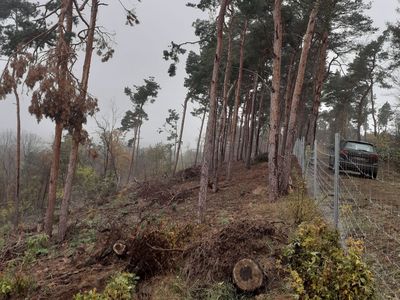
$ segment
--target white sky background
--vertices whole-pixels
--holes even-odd
[[[145,109],[149,115],[149,121],[145,122],[142,129],[142,145],[154,144],[165,139],[165,135],[158,134],[157,129],[163,126],[169,108],[176,109],[181,116],[183,101],[187,90],[182,86],[185,75],[185,58],[182,57],[175,77],[169,77],[167,71],[169,64],[162,59],[162,51],[167,48],[171,41],[179,42],[192,41],[196,40],[191,24],[198,18],[205,18],[209,16],[196,9],[184,6],[190,0],[144,0],[140,3],[134,0],[121,0],[128,7],[136,7],[136,13],[141,23],[133,27],[125,25],[125,14],[117,0],[104,0],[110,6],[100,8],[98,20],[98,24],[104,26],[108,32],[115,34],[115,53],[113,58],[106,63],[101,63],[99,57],[94,54],[90,78],[89,91],[99,99],[99,117],[104,116],[111,118],[111,107],[114,102],[121,118],[131,103],[123,91],[125,86],[142,85],[143,79],[153,75],[161,87],[157,100],[154,104],[149,104]],[[27,112],[29,97],[24,94],[21,109],[22,127],[24,131],[36,133],[50,143],[53,135],[54,124],[49,121],[45,120],[38,124],[33,116]],[[399,5],[398,0],[374,0],[370,14],[377,27],[384,28],[386,23],[395,21],[398,16],[395,10]],[[0,131],[16,128],[15,105],[13,97],[9,97],[0,103]],[[187,114],[187,123],[184,133],[183,149],[190,143],[190,148],[194,148],[200,125],[200,120],[194,118],[189,114],[193,107],[189,107]],[[394,97],[392,92],[376,90],[378,107],[387,101],[393,101]],[[90,134],[95,134],[96,128],[94,120],[89,120],[87,128]],[[5,65],[0,63],[0,69]],[[79,68],[75,74],[80,74]],[[366,36],[366,41],[371,38]]]

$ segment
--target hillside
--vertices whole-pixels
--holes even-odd
[[[243,257],[257,258],[264,263],[264,271],[269,273],[266,288],[270,295],[279,295],[281,290],[285,291],[284,273],[277,272],[275,264],[287,242],[287,237],[294,228],[294,220],[284,202],[269,204],[266,200],[266,163],[255,164],[249,171],[239,162],[235,167],[235,175],[231,183],[226,183],[222,178],[220,190],[208,198],[207,223],[199,225],[195,222],[198,191],[198,173],[196,168],[190,173],[181,172],[177,177],[171,180],[137,183],[115,195],[107,199],[101,199],[102,204],[92,203],[84,209],[75,209],[72,213],[72,221],[67,234],[67,240],[61,245],[48,241],[37,247],[47,250],[33,249],[34,255],[31,261],[24,263],[26,254],[30,247],[27,243],[33,234],[22,230],[18,236],[14,236],[1,253],[1,268],[3,272],[12,264],[20,265],[14,269],[19,273],[31,277],[34,281],[34,288],[29,295],[29,299],[71,299],[73,295],[81,291],[93,288],[102,289],[111,274],[123,270],[135,271],[140,277],[138,289],[140,294],[149,294],[166,293],[171,293],[176,274],[185,274],[194,285],[198,284],[203,285],[223,281],[231,281],[232,266]],[[118,257],[112,250],[113,244],[119,240],[128,245],[128,253],[122,257]],[[134,242],[139,233],[146,240],[146,244]],[[161,296],[150,299],[167,299]],[[139,269],[138,262],[143,266]]]
[[[198,169],[190,169],[179,173],[175,178],[162,181],[138,182],[114,196],[74,209],[66,240],[61,245],[40,235],[23,230],[16,236],[12,236],[0,254],[2,276],[10,274],[15,277],[17,290],[9,294],[11,299],[72,299],[77,293],[90,290],[102,291],[111,277],[121,271],[138,275],[134,299],[295,299],[288,269],[282,263],[283,253],[288,246],[290,238],[300,222],[314,220],[320,216],[313,203],[305,197],[301,181],[294,180],[292,194],[276,203],[267,203],[266,198],[266,163],[256,163],[249,171],[239,162],[233,166],[236,174],[231,182],[225,182],[222,175],[220,191],[209,196],[206,223],[199,225],[196,221],[196,208],[198,193]],[[255,261],[263,272],[264,282],[262,287],[253,292],[245,293],[232,284],[232,271],[235,264],[245,257]],[[127,247],[120,257],[112,250],[116,241]],[[88,297],[75,299],[104,299]],[[118,296],[110,299],[129,299]],[[293,178],[299,176],[294,171]]]

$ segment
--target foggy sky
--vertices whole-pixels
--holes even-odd
[[[161,87],[156,102],[145,107],[150,119],[142,125],[141,145],[153,144],[165,140],[165,135],[157,134],[157,129],[163,126],[169,108],[176,109],[181,116],[182,110],[182,104],[186,94],[186,89],[182,86],[185,75],[185,58],[182,57],[175,77],[169,77],[167,71],[169,64],[162,59],[162,51],[173,41],[177,42],[196,41],[191,24],[198,18],[208,18],[207,14],[185,6],[188,0],[144,0],[140,3],[132,0],[122,0],[127,7],[134,7],[141,24],[132,27],[125,25],[125,19],[124,12],[117,0],[108,0],[109,7],[100,6],[98,24],[102,26],[109,32],[114,34],[115,46],[115,53],[113,58],[106,63],[101,63],[99,57],[94,54],[90,77],[89,92],[98,98],[100,111],[96,116],[100,119],[104,116],[110,119],[112,102],[117,108],[120,119],[126,110],[130,108],[130,102],[127,96],[123,93],[124,87],[143,84],[143,79],[153,75]],[[24,131],[36,133],[50,143],[53,135],[54,126],[49,120],[44,120],[37,124],[36,119],[27,112],[29,98],[26,94],[26,87],[23,91],[21,110],[22,126]],[[398,4],[397,0],[375,0],[370,14],[374,21],[376,26],[383,28],[386,22],[396,20],[397,16],[395,10]],[[0,131],[8,129],[14,129],[16,120],[15,103],[13,97],[9,97],[4,101],[0,102]],[[183,142],[183,150],[190,144],[190,148],[194,148],[201,122],[190,115],[192,105],[188,109]],[[394,99],[393,93],[386,91],[376,91],[378,99],[378,106]],[[96,126],[95,121],[90,119],[86,127],[91,135],[95,134]],[[3,69],[4,63],[0,62],[0,69]],[[366,42],[371,37],[365,36]],[[81,74],[78,68],[76,74]],[[121,124],[119,120],[117,126]]]

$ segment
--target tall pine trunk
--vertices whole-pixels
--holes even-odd
[[[255,149],[255,154],[254,154],[256,157],[259,153],[259,146],[260,134],[262,125],[262,121],[261,121],[263,114],[263,105],[265,92],[264,94],[264,87],[263,89],[262,87],[261,94],[259,101],[259,105],[257,115],[257,128],[256,132]]]
[[[221,0],[220,9],[217,21],[217,43],[214,61],[212,77],[210,87],[210,109],[207,124],[206,135],[203,155],[201,173],[198,206],[198,219],[200,223],[204,223],[205,219],[207,192],[209,173],[209,163],[212,162],[213,148],[213,139],[215,135],[215,127],[217,99],[218,76],[223,45],[223,27],[227,5],[229,4],[230,0]]]
[[[73,180],[74,175],[77,163],[80,140],[73,138],[73,141],[69,159],[68,170],[67,176],[64,188],[64,192],[63,199],[61,205],[60,215],[60,219],[58,231],[58,237],[59,241],[64,240],[67,229],[68,215],[68,210],[71,197]]]
[[[16,100],[17,122],[16,142],[17,146],[16,153],[16,174],[15,197],[15,215],[14,224],[15,228],[17,228],[19,223],[20,213],[20,175],[21,153],[21,129],[20,106],[20,99],[17,90],[16,85],[14,85],[13,90]]]
[[[248,148],[246,154],[246,168],[250,170],[252,151],[254,137],[255,121],[255,110],[257,91],[258,79],[257,75],[254,75],[253,90],[253,92],[251,100],[251,109],[250,114],[251,118],[249,119],[250,123],[249,134],[247,144],[248,144]]]
[[[371,109],[371,113],[373,121],[374,130],[374,134],[375,138],[378,134],[377,129],[377,122],[376,115],[375,102],[373,90],[373,79],[371,79],[370,82],[370,87],[371,85],[370,91]]]
[[[318,65],[316,75],[316,80],[314,92],[314,98],[312,112],[308,121],[307,136],[307,144],[311,145],[314,143],[317,125],[317,123],[321,101],[322,86],[326,76],[326,64],[328,44],[328,31],[324,31],[322,39],[319,54]]]
[[[57,186],[57,182],[59,170],[60,161],[61,143],[62,136],[63,126],[61,122],[57,122],[55,128],[55,134],[53,146],[53,155],[51,167],[50,176],[48,196],[48,205],[46,210],[45,223],[44,229],[46,234],[50,237],[52,235],[53,223],[55,206],[56,200]]]
[[[58,61],[58,88],[62,91],[68,72],[68,66],[70,54],[68,51],[70,49],[69,44],[70,42],[66,36],[72,32],[72,0],[63,0],[61,7],[61,12],[58,19],[58,32],[59,36],[56,48],[56,53]],[[51,172],[49,185],[48,202],[48,206],[46,211],[44,231],[49,236],[52,235],[57,188],[57,183],[59,171],[60,159],[61,143],[63,127],[63,120],[56,120],[54,143],[53,144],[53,156],[51,168]],[[64,27],[64,22],[66,19],[66,24]],[[68,44],[68,47],[64,46]]]
[[[186,96],[185,100],[184,101],[182,117],[181,123],[180,132],[177,144],[177,151],[174,164],[173,175],[175,175],[178,163],[180,150],[181,148],[183,133],[185,121],[187,106],[189,100],[189,96]]]
[[[218,125],[216,136],[216,145],[214,153],[213,184],[213,192],[216,192],[218,189],[218,183],[219,169],[222,165],[223,157],[222,158],[223,148],[223,144],[225,133],[225,127],[227,115],[227,109],[228,101],[231,89],[229,88],[231,75],[232,59],[232,32],[233,26],[232,26],[234,18],[232,16],[229,23],[228,38],[227,59],[226,63],[224,79],[221,115]]]
[[[238,114],[240,103],[240,99],[241,87],[243,75],[244,53],[244,47],[245,39],[247,28],[247,20],[246,20],[241,34],[240,51],[240,57],[238,77],[235,95],[234,109],[230,127],[229,139],[227,145],[228,158],[227,173],[227,180],[230,181],[232,177],[232,161],[234,156],[235,140],[237,128]]]
[[[82,137],[82,124],[80,124],[74,129],[73,136],[73,142],[69,160],[66,182],[64,188],[64,193],[61,205],[60,218],[58,236],[59,241],[64,240],[67,229],[69,202],[70,204],[72,190],[73,180],[75,174],[79,151],[79,147]],[[88,85],[93,48],[94,38],[98,8],[98,0],[92,0],[91,14],[90,27],[88,32],[85,57],[82,74],[82,81],[80,87],[81,91],[80,92],[79,101],[85,101],[87,94]]]
[[[288,127],[290,115],[290,109],[292,101],[293,92],[294,86],[294,78],[296,69],[295,66],[296,51],[293,51],[290,57],[290,60],[287,73],[286,86],[286,88],[284,98],[285,104],[283,118],[283,134],[282,139],[278,148],[280,147],[280,155],[283,157],[285,153],[285,148],[287,137],[288,131]]]
[[[280,97],[281,68],[282,46],[282,27],[281,10],[282,0],[275,0],[273,12],[274,26],[273,61],[273,71],[270,110],[270,126],[268,142],[269,142],[268,159],[268,169],[269,201],[274,202],[278,199],[279,193],[279,189],[278,180],[279,176],[278,163],[279,130],[280,124],[280,107],[279,103]]]
[[[241,139],[240,152],[240,160],[243,161],[244,153],[246,153],[248,147],[247,140],[248,142],[249,130],[249,125],[251,106],[250,95],[250,91],[247,93],[246,106],[244,118],[243,131],[243,135]]]
[[[130,163],[128,173],[127,180],[126,184],[128,184],[130,180],[130,178],[133,172],[133,170],[136,152],[136,145],[138,133],[138,127],[137,125],[134,129],[134,136],[132,144],[132,149]]]
[[[236,154],[236,161],[239,161],[241,158],[241,147],[242,143],[241,143],[244,131],[243,126],[245,113],[247,109],[247,97],[244,103],[242,113],[240,119],[239,128],[239,132],[237,142],[237,146],[236,144],[237,149]]]
[[[301,98],[306,68],[307,61],[314,31],[316,19],[319,7],[319,0],[317,0],[314,7],[311,12],[309,18],[306,34],[303,42],[303,46],[300,59],[299,64],[293,96],[290,113],[287,138],[285,148],[285,152],[281,185],[281,189],[282,193],[287,193],[289,185],[289,180],[291,168],[292,156],[292,152],[297,132],[299,106]]]
[[[194,166],[197,166],[197,164],[200,148],[202,134],[205,120],[206,112],[206,110],[204,110],[202,118],[201,125],[200,129],[197,143],[195,159]]]

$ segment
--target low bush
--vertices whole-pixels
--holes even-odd
[[[95,289],[82,293],[76,294],[73,299],[76,300],[128,300],[132,299],[136,286],[138,279],[133,273],[119,272],[112,277],[102,293],[100,293]]]
[[[346,252],[340,246],[338,233],[330,228],[327,224],[320,220],[316,220],[311,224],[304,223],[300,225],[296,235],[285,251],[284,257],[291,275],[292,282],[292,286],[299,299],[374,299],[374,280],[371,272],[362,260],[363,250],[363,246],[362,242],[349,239]]]
[[[32,290],[35,286],[35,282],[30,278],[19,273],[9,273],[0,275],[0,299],[21,298],[25,298],[28,292]]]

